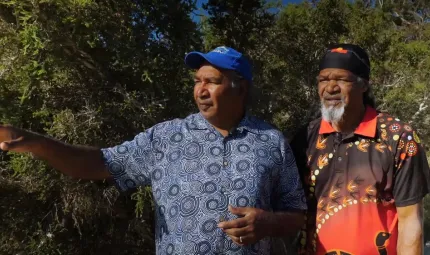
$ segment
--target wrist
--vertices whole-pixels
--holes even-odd
[[[265,231],[265,235],[271,237],[276,236],[276,225],[275,215],[273,212],[263,211],[263,216],[264,220],[263,222]]]

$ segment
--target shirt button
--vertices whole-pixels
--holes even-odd
[[[225,159],[223,163],[224,166],[228,166],[228,163]]]
[[[338,161],[342,161],[342,157],[339,156],[338,159]]]
[[[226,189],[223,185],[221,188],[221,192],[224,193],[226,192]]]

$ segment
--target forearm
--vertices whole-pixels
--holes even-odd
[[[100,149],[92,147],[78,146],[70,145],[57,140],[36,134],[36,136],[28,150],[30,152],[36,157],[46,161],[50,166],[67,175],[75,178],[96,180],[105,179],[110,176],[103,162],[102,155]]]
[[[269,235],[273,237],[283,237],[288,236],[295,235],[299,229],[303,226],[304,222],[304,212],[268,212],[268,218]]]
[[[398,217],[398,230],[397,253],[400,255],[419,255],[423,254],[423,210],[422,202],[416,204],[404,207],[397,207]]]
[[[406,225],[399,222],[399,232],[397,246],[397,253],[400,255],[419,255],[423,254],[423,232],[421,227],[421,223],[419,221],[414,223],[412,222]]]

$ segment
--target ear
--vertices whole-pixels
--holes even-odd
[[[248,85],[246,80],[243,79],[236,82],[240,83],[239,84],[239,94],[242,95],[247,95],[248,91]]]
[[[238,96],[242,95],[243,91],[243,85],[242,81],[238,80],[233,80],[231,83],[231,85],[233,92],[236,96]]]
[[[364,93],[369,89],[369,82],[366,80],[361,80],[358,85],[359,85],[361,92]]]
[[[367,92],[369,88],[369,83],[366,79],[364,82],[363,80],[363,87],[362,90],[363,88],[363,93]]]

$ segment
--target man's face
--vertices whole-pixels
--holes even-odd
[[[233,71],[223,70],[218,69],[207,63],[199,68],[195,74],[194,80],[195,84],[194,91],[194,99],[202,115],[209,121],[223,122],[225,118],[229,118],[239,111],[242,111],[244,102],[243,89],[237,88],[232,88],[231,83],[233,76]]]
[[[331,68],[327,68],[320,71],[318,78],[318,89],[321,102],[321,109],[323,117],[326,121],[335,122],[342,120],[344,113],[350,109],[360,109],[363,103],[363,94],[367,88],[356,84],[357,79],[355,75],[349,71],[343,69]]]

